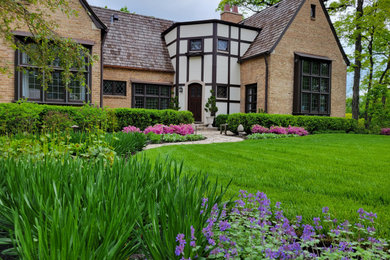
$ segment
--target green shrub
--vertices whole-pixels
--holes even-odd
[[[256,133],[247,136],[247,139],[252,140],[272,139],[276,139],[292,137],[299,137],[299,135],[293,134],[283,134],[265,133]]]
[[[222,114],[218,115],[215,119],[215,125],[213,125],[219,129],[220,125],[222,124],[226,124],[227,122],[228,116],[230,116],[225,114]]]
[[[157,124],[170,125],[186,124],[190,124],[194,122],[193,116],[191,112],[187,111],[163,110],[141,109],[137,109],[119,108],[114,110],[118,121],[118,126],[117,130],[121,130],[125,127],[130,125],[135,126],[143,130],[149,126],[153,126]]]
[[[211,184],[204,175],[198,174],[188,177],[181,174],[182,167],[169,160],[158,160],[152,163],[145,159],[118,159],[110,166],[102,160],[92,163],[83,160],[66,157],[59,160],[48,158],[38,161],[24,160],[0,159],[0,242],[9,248],[8,253],[16,253],[21,259],[128,259],[132,255],[142,253],[143,258],[164,259],[175,259],[176,234],[185,232],[189,234],[191,225],[199,231],[206,227],[211,210],[211,205],[202,215],[200,204],[203,198],[207,198],[209,205],[220,204],[224,191],[215,184]],[[206,250],[207,240],[201,237],[197,242],[201,252]]]
[[[118,132],[119,133],[107,134],[105,135],[105,139],[107,142],[114,150],[118,156],[127,157],[128,157],[137,152],[142,150],[146,145],[147,138],[145,137],[147,136],[142,133],[138,133],[136,132],[132,133],[128,133]]]
[[[304,127],[307,131],[312,132],[316,131],[337,130],[341,130],[347,132],[354,131],[357,125],[355,120],[351,119],[339,118],[333,117],[311,116],[297,116],[289,115],[267,114],[251,114],[238,113],[229,115],[228,120],[228,124],[229,130],[236,133],[237,132],[237,128],[241,123],[244,127],[244,130],[249,133],[252,126],[256,124],[266,127],[279,126],[288,127],[289,125],[293,126]]]

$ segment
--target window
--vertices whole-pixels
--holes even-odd
[[[136,108],[157,109],[168,109],[169,107],[171,92],[171,86],[167,85],[157,85],[151,84],[133,83],[133,103],[132,107]]]
[[[203,47],[202,40],[200,39],[194,39],[189,41],[189,50],[192,51],[202,51]]]
[[[120,81],[104,80],[103,83],[103,94],[106,95],[111,95],[126,96],[126,81]]]
[[[16,66],[21,69],[17,71],[16,75],[17,97],[19,98],[23,98],[40,103],[76,104],[86,102],[91,99],[86,86],[81,85],[81,80],[76,77],[72,78],[67,88],[62,77],[62,70],[59,66],[60,62],[57,59],[53,64],[52,81],[48,83],[46,91],[43,91],[42,87],[42,83],[41,79],[46,75],[40,75],[38,69],[31,64],[31,60],[26,54],[16,50]],[[87,67],[84,74],[85,84],[90,86],[90,67]],[[71,70],[72,73],[76,74],[78,70]]]
[[[218,42],[218,50],[220,51],[224,51],[228,52],[229,50],[229,41],[227,40],[223,40],[219,39]]]
[[[228,98],[228,90],[227,88],[229,87],[225,86],[217,86],[217,94],[216,96],[217,98],[226,99]]]
[[[246,93],[245,108],[245,112],[248,113],[256,113],[257,107],[257,84],[252,84],[254,85],[247,85],[246,88]]]
[[[325,60],[302,58],[296,59],[296,74],[294,98],[294,113],[299,114],[324,115],[330,115],[330,87],[331,77],[330,75],[331,65],[330,61]]]
[[[316,5],[313,5],[312,3],[311,8],[311,17],[313,20],[316,16]]]

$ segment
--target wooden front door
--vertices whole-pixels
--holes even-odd
[[[195,121],[200,122],[202,121],[202,85],[198,84],[190,84],[188,88],[188,110],[192,112],[194,116]]]

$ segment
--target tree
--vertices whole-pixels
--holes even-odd
[[[71,9],[69,4],[69,0],[1,0],[0,11],[0,42],[4,43],[13,49],[27,54],[30,64],[37,67],[37,70],[40,72],[38,77],[45,89],[52,80],[53,64],[56,64],[63,68],[62,76],[62,80],[67,88],[73,79],[77,80],[83,85],[85,85],[85,79],[84,74],[85,68],[93,63],[98,58],[91,55],[88,50],[81,45],[70,39],[61,37],[55,32],[58,26],[50,16],[56,12],[61,12],[70,18],[72,16],[77,16],[77,12]],[[24,38],[15,38],[13,31],[26,30],[32,35]],[[9,64],[0,63],[0,73],[10,73],[10,68]],[[77,69],[78,73],[72,73],[71,69]]]
[[[223,11],[226,4],[228,4],[231,6],[238,6],[242,8],[247,11],[254,12],[258,12],[267,7],[277,3],[281,1],[279,0],[221,0],[218,6],[217,10],[222,11]]]
[[[130,13],[130,11],[129,11],[127,6],[125,6],[121,8],[120,9],[121,12]]]

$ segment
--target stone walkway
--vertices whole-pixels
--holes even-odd
[[[208,130],[201,130],[197,131],[197,134],[201,134],[207,138],[204,140],[199,141],[183,142],[171,143],[155,144],[151,144],[145,147],[144,149],[146,150],[155,148],[163,146],[174,145],[178,145],[199,144],[207,144],[216,143],[235,142],[239,142],[244,140],[238,136],[234,136],[231,132],[228,132],[228,135],[220,134],[219,130],[209,129],[211,130],[206,129]]]

